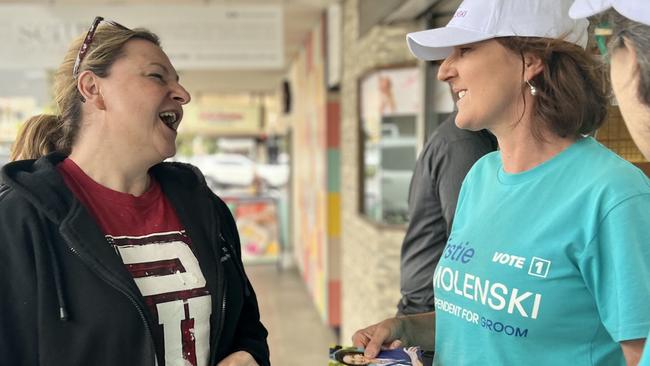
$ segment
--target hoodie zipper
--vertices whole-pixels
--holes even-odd
[[[217,279],[218,283],[217,288],[217,293],[222,296],[221,307],[219,308],[220,316],[217,325],[216,329],[212,329],[215,331],[214,342],[211,342],[210,347],[210,365],[215,365],[216,363],[217,350],[220,340],[223,328],[225,323],[225,319],[227,300],[227,283],[224,279],[224,271],[220,262],[216,259],[217,267]]]
[[[154,356],[152,365],[157,366],[157,354],[155,350],[152,333],[143,311],[139,305],[134,297],[127,291],[123,289],[112,280],[107,277],[100,271],[95,270],[94,272],[98,273],[109,285],[120,292],[126,296],[136,309],[150,337],[150,350]],[[69,248],[73,254],[79,258],[84,262],[88,263],[89,261],[82,256],[77,250],[70,245],[70,242],[72,242],[69,237],[63,233],[61,233],[65,240]],[[112,248],[112,241],[109,237],[107,240]]]
[[[227,291],[228,285],[227,287],[228,282],[224,282],[224,289],[222,301],[221,312],[221,316],[218,329],[217,341],[218,341],[223,330],[223,329],[225,322],[225,318],[227,299]]]
[[[232,244],[225,239],[221,232],[219,232],[219,237],[222,242],[227,245],[231,253],[231,259],[234,263],[235,267],[236,267],[242,281],[242,285],[244,290],[244,293],[246,297],[250,296],[250,292],[243,267],[238,259],[235,255],[236,252]]]

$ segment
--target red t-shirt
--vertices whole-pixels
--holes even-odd
[[[68,158],[57,166],[66,184],[96,220],[105,236],[132,275],[158,325],[153,330],[156,346],[164,348],[166,364],[190,364],[195,366],[208,364],[209,358],[209,349],[211,297],[197,259],[191,248],[191,243],[182,226],[174,209],[162,191],[158,182],[152,179],[149,189],[140,196],[115,191],[101,185],[85,174],[75,162]]]

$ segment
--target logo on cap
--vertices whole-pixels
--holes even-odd
[[[466,16],[468,11],[466,10],[457,10],[454,16],[455,17],[464,17]]]

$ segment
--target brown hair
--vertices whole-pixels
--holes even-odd
[[[29,159],[36,159],[44,155],[56,150],[55,142],[61,139],[62,135],[57,116],[49,115],[38,115],[30,118],[21,126],[11,150],[10,157],[10,161]]]
[[[58,110],[58,115],[44,115],[33,117],[38,120],[39,126],[33,128],[40,132],[23,137],[30,137],[34,140],[21,144],[36,147],[51,147],[66,154],[70,153],[80,127],[82,98],[77,88],[77,80],[72,74],[74,64],[79,50],[84,39],[85,34],[73,41],[54,76],[54,97]],[[79,68],[79,73],[88,69],[100,77],[107,77],[111,67],[116,60],[123,56],[123,48],[126,43],[134,38],[149,41],[160,47],[159,37],[146,29],[139,28],[131,30],[111,25],[100,25],[97,29],[84,59]],[[32,150],[32,152],[42,152],[46,150]]]
[[[505,37],[496,39],[501,45],[521,56],[523,66],[525,53],[533,54],[542,60],[544,67],[543,71],[529,81],[537,90],[533,115],[533,134],[538,140],[543,141],[543,131],[548,130],[560,137],[577,138],[581,135],[593,134],[602,124],[607,114],[608,92],[603,64],[577,45],[557,39],[530,37]],[[524,84],[522,67],[522,86]],[[525,88],[521,92],[527,92]]]

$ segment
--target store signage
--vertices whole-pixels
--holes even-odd
[[[254,105],[248,106],[233,104],[222,103],[218,104],[190,104],[185,107],[185,115],[183,121],[180,126],[179,133],[210,135],[255,135],[261,133],[261,111],[259,107]]]
[[[36,69],[43,68],[54,69],[59,65],[71,40],[86,31],[95,16],[114,20],[128,27],[145,27],[160,35],[163,48],[177,69],[278,69],[284,66],[283,12],[280,5],[214,5],[168,6],[161,5],[97,6],[4,5],[0,4],[0,32],[3,36],[3,44],[0,48],[0,69]]]

